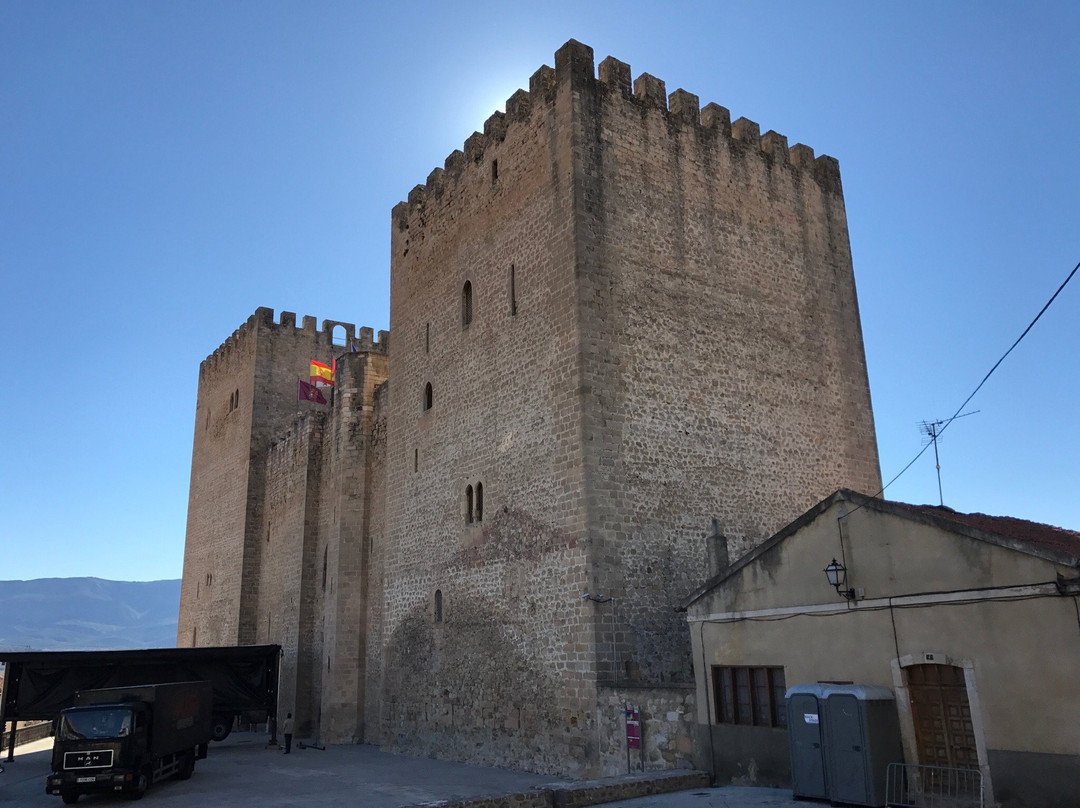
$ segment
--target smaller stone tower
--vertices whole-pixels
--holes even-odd
[[[260,307],[200,368],[178,640],[178,646],[281,643],[287,651],[282,667],[281,696],[297,714],[299,732],[324,709],[306,683],[297,694],[296,676],[318,684],[323,674],[334,686],[319,689],[346,739],[357,738],[357,677],[364,655],[354,632],[341,632],[344,646],[334,654],[338,619],[362,623],[361,540],[369,504],[364,436],[371,430],[373,390],[387,378],[386,331],[375,342],[371,329],[326,319],[318,330],[315,317],[305,317],[298,329],[294,313],[283,312],[275,324],[272,310]],[[337,358],[338,380],[331,408],[297,401],[297,381],[308,379],[310,360],[331,364]],[[352,719],[342,712],[341,702],[351,705]]]

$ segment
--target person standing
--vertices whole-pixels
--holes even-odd
[[[293,734],[294,724],[293,718],[291,712],[289,712],[282,724],[282,729],[284,737],[285,746],[284,753],[289,754],[291,750],[291,746]]]

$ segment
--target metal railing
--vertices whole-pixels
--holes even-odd
[[[982,773],[979,769],[942,767],[913,764],[890,763],[887,770],[886,803],[889,808],[984,808],[984,789]]]

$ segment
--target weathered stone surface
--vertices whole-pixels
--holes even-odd
[[[584,781],[570,785],[559,785],[527,792],[463,800],[445,800],[420,804],[420,808],[579,808],[709,786],[709,775],[701,771],[665,771]]]

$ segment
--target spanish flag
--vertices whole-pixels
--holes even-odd
[[[334,373],[330,366],[312,360],[310,363],[310,382],[318,386],[334,386]]]

